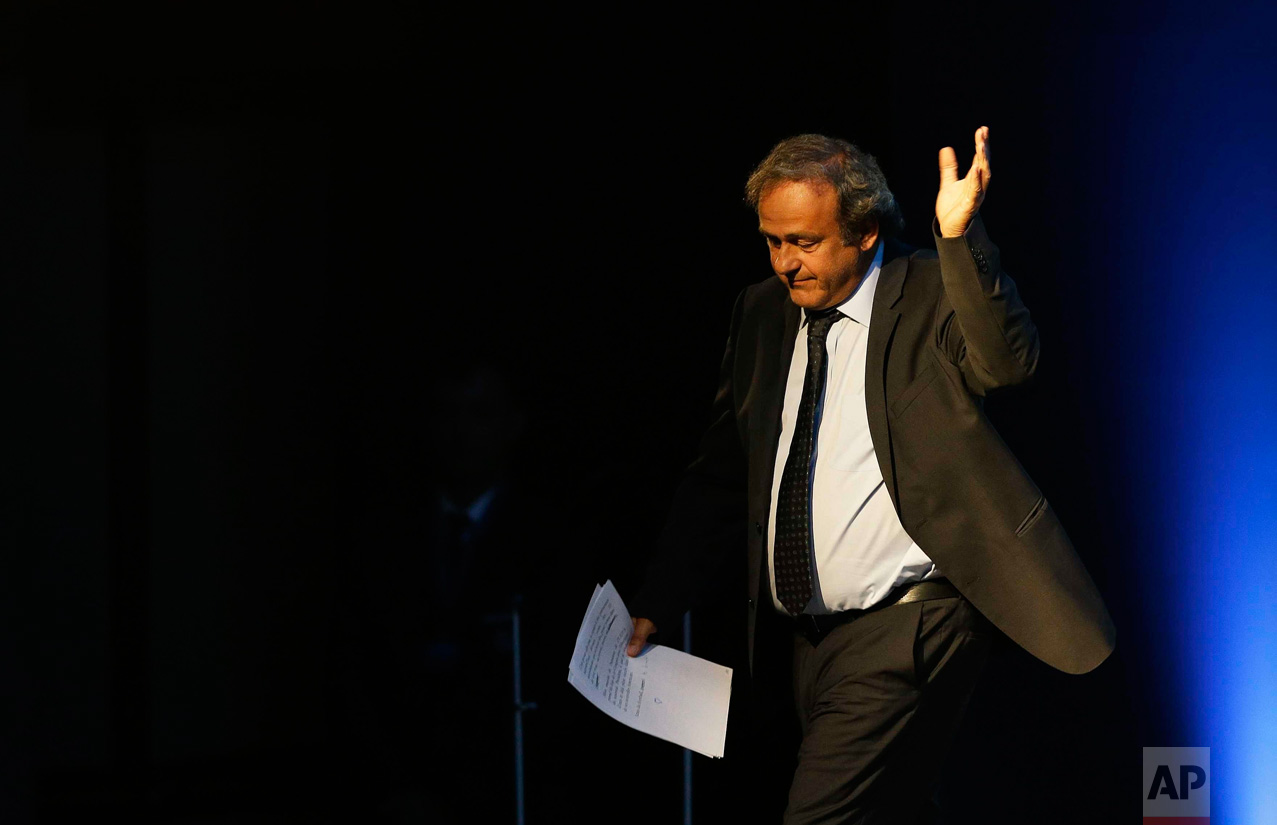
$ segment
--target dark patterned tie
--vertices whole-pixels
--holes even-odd
[[[775,578],[778,598],[789,613],[795,616],[802,612],[812,596],[811,553],[811,485],[813,465],[812,458],[818,427],[816,413],[825,382],[826,336],[833,323],[841,317],[835,309],[807,313],[808,363],[790,449],[782,475],[777,502],[774,554]]]

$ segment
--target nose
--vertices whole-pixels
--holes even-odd
[[[801,265],[795,253],[795,249],[792,245],[782,242],[779,246],[772,249],[772,264],[775,272],[781,276],[789,276],[795,274]]]

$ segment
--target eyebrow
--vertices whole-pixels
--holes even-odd
[[[784,236],[784,239],[790,242],[805,241],[819,241],[824,239],[824,235],[816,234],[792,233]],[[759,233],[766,238],[780,237],[766,231],[760,226],[758,229]]]

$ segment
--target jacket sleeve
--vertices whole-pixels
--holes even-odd
[[[981,397],[991,390],[1027,382],[1035,372],[1039,354],[1039,341],[1037,329],[1020,298],[1014,282],[1001,268],[998,248],[990,241],[978,213],[964,235],[956,238],[943,238],[934,219],[932,225],[944,288],[937,310],[935,326],[938,345],[951,361],[960,367],[970,390]]]
[[[711,579],[721,574],[729,553],[743,546],[746,517],[747,464],[736,419],[734,376],[736,346],[745,304],[745,291],[736,300],[709,424],[700,441],[696,456],[681,477],[644,584],[629,606],[634,616],[650,618],[660,631],[671,632]]]

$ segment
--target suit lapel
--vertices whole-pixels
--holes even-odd
[[[764,353],[775,353],[775,358],[767,358],[760,371],[761,382],[759,410],[763,411],[760,438],[753,441],[761,453],[758,493],[766,498],[765,514],[770,510],[771,486],[775,470],[775,463],[778,447],[785,392],[798,329],[801,318],[801,310],[785,294],[783,300],[780,323],[774,327],[779,334],[779,340],[772,338],[775,343],[764,347]]]
[[[885,394],[885,374],[891,340],[900,318],[900,312],[894,308],[901,295],[908,267],[907,249],[888,241],[884,256],[887,260],[883,265],[874,297],[870,323],[866,364],[865,397],[870,435],[885,483],[898,512],[899,507],[897,499]]]

